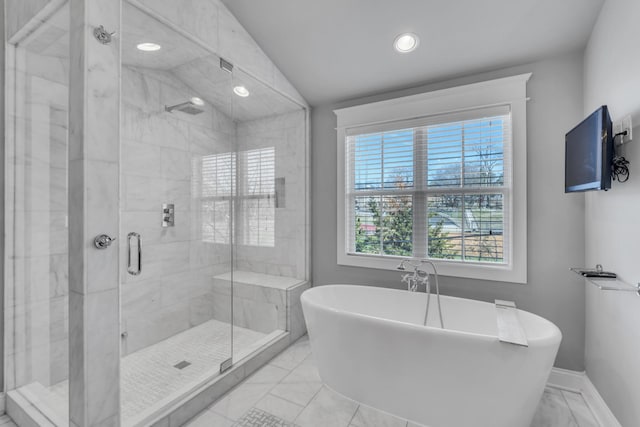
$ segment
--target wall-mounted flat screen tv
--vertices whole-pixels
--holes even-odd
[[[602,106],[565,135],[565,193],[595,190],[608,190],[611,186],[611,166],[614,152],[612,132],[612,123],[607,106]]]

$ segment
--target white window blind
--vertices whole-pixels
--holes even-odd
[[[230,152],[201,157],[201,213],[201,235],[203,241],[222,244],[229,244],[231,235],[231,206],[236,180],[236,154]]]
[[[201,162],[201,180],[200,184],[201,200],[201,233],[203,241],[222,244],[230,244],[233,225],[231,221],[233,204],[237,199],[237,224],[235,236],[239,236],[239,243],[245,245],[275,247],[275,147],[267,147],[236,153],[232,152],[203,156]],[[236,188],[236,179],[241,184]]]
[[[511,165],[511,113],[509,105],[505,105],[346,129],[345,152],[345,249],[348,254],[429,258],[477,263],[505,264],[509,263],[511,192],[512,188]]]
[[[239,214],[240,228],[240,244],[255,246],[275,247],[275,147],[267,147],[240,152],[240,156],[242,167],[243,183],[240,189],[240,210]]]

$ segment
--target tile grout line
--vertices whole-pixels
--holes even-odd
[[[200,415],[206,412],[209,412],[224,419],[225,420],[230,422],[235,425],[236,421],[237,420],[233,420],[225,416],[214,411],[212,408],[213,405],[211,405],[205,409],[195,416],[188,422],[190,422],[194,420]]]
[[[306,356],[292,368],[291,369],[277,365],[278,364],[273,363],[273,360],[267,363],[282,369],[289,370],[290,373],[294,371],[297,368],[305,361],[310,357],[313,355],[311,353]]]
[[[258,408],[255,406],[263,399],[267,396],[270,396],[282,399],[297,406],[301,406],[279,396],[271,394],[271,392],[277,385],[281,384],[282,380],[292,373],[292,370],[275,365],[270,362],[257,370],[244,380],[238,384],[214,402],[205,410],[207,410],[228,420],[235,423],[247,414],[252,409],[258,409],[268,413],[268,412]],[[213,408],[216,404],[234,391],[249,383],[247,382],[250,378],[269,365],[276,368],[284,370],[289,372],[284,377],[276,382],[274,382],[268,390],[260,396],[253,406],[246,411],[241,417],[236,420],[233,420],[215,411]]]
[[[356,409],[353,414],[346,426],[346,427],[350,427],[356,415],[359,410],[361,405],[358,403],[356,407]]]
[[[275,386],[270,390],[269,390],[265,396],[263,396],[263,398],[267,396],[268,395],[274,398],[281,399],[279,400],[283,400],[286,402],[302,408],[303,411],[306,407],[307,406],[303,406],[298,403],[292,401],[284,397],[279,396],[271,393],[271,391]],[[277,385],[281,383],[276,384]]]
[[[284,377],[273,384],[265,393],[260,396],[258,400],[247,412],[254,408],[259,409],[254,406],[267,396],[271,396],[275,398],[278,398],[302,408],[300,412],[296,417],[293,422],[295,425],[295,421],[304,410],[313,400],[322,388],[322,385],[320,388],[313,396],[305,407],[280,396],[275,395],[271,393],[277,385],[282,384],[283,380],[289,376],[296,369],[308,358],[312,356],[312,353],[310,353],[291,368],[283,367],[273,363],[273,361],[268,362],[263,368],[270,365],[273,367],[287,371],[287,373]],[[246,379],[234,387],[205,409],[232,422],[236,423],[241,417],[237,420],[232,420],[222,414],[216,412],[213,408],[217,402],[223,399],[232,392],[237,389],[246,384],[247,380],[261,370],[259,369]],[[246,413],[242,415],[243,417]]]
[[[583,405],[587,408],[592,419],[596,423],[598,427],[605,427],[601,425],[599,420],[596,416],[593,410],[589,404],[586,401],[582,392],[574,392],[567,390],[563,390],[562,392],[563,396],[567,402],[568,403],[564,394],[565,393],[574,393],[580,396]],[[578,425],[578,427],[583,427],[577,422],[577,418],[573,412],[570,405],[567,404]]]
[[[283,384],[284,379],[288,377],[297,368],[302,365],[306,359],[313,355],[310,353],[291,369],[286,368],[270,363],[271,365],[279,368],[284,369],[290,372],[280,380],[267,392],[265,396],[268,394],[273,397],[281,399],[289,403],[302,407],[302,411],[300,413],[308,406],[322,388],[325,384],[321,381],[321,386],[319,390],[313,396],[307,404],[307,405],[303,406],[284,397],[276,395],[271,393],[277,385]]]
[[[304,411],[310,405],[320,392],[324,386],[324,384],[322,384],[322,385],[319,389],[313,396],[305,406],[304,406],[302,411],[296,417],[294,421],[294,425],[300,416]]]
[[[578,420],[570,406],[568,401],[565,396],[563,391],[561,390],[560,389],[560,394],[565,404],[565,405],[569,411],[573,420],[578,427],[583,427],[579,424]]]
[[[594,420],[598,427],[606,427],[601,424],[599,419],[596,415],[591,406],[587,402],[582,392],[579,393],[579,395],[583,404],[589,411],[593,420]],[[578,426],[581,427],[583,426]]]

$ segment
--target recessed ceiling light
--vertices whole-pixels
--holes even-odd
[[[233,90],[235,94],[241,97],[248,97],[250,93],[249,92],[244,86],[235,86]]]
[[[161,49],[161,45],[154,43],[148,42],[144,42],[146,43],[141,43],[137,45],[137,49],[142,51],[149,52],[157,51]]]
[[[197,97],[192,97],[190,100],[192,104],[199,106],[203,106],[205,103],[201,98]]]
[[[419,44],[419,39],[417,35],[412,33],[404,33],[397,36],[394,41],[393,45],[396,51],[403,53],[407,53],[412,51],[416,49]]]

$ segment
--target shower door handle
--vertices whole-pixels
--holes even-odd
[[[142,268],[142,256],[141,237],[139,233],[134,232],[130,232],[127,237],[128,255],[128,259],[127,270],[129,274],[134,275],[140,275]],[[137,269],[132,269],[132,242],[133,238],[136,238],[137,244],[137,259],[138,257],[137,265]]]

